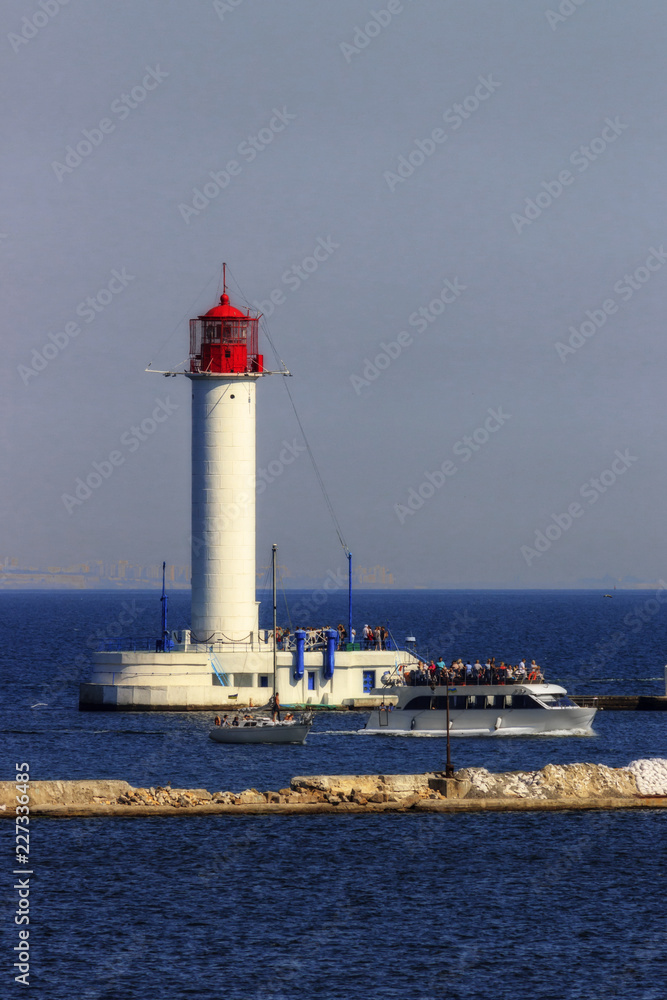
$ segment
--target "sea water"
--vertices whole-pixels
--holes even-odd
[[[67,998],[320,998],[661,998],[665,996],[667,941],[664,920],[667,862],[664,812],[273,817],[33,820],[31,834],[31,981],[40,997]],[[319,712],[306,745],[231,747],[208,740],[208,713],[80,713],[76,693],[96,640],[127,635],[148,638],[159,631],[159,594],[119,592],[20,592],[0,594],[3,779],[13,779],[15,763],[28,761],[32,779],[122,777],[133,784],[230,789],[284,787],[295,774],[424,771],[443,767],[443,739],[395,739],[360,735],[363,714]],[[615,592],[612,600],[592,592],[421,592],[360,593],[356,598],[355,625],[387,623],[397,640],[414,634],[421,653],[455,658],[536,659],[550,680],[563,682],[572,693],[664,693],[667,613],[653,592]],[[452,744],[455,767],[484,766],[493,770],[536,769],[548,763],[590,761],[622,766],[634,758],[667,756],[667,714],[655,712],[598,712],[591,736],[457,740]],[[346,594],[333,594],[312,621],[293,622],[283,604],[278,620],[292,626],[346,623]],[[7,899],[12,900],[14,825],[0,822]],[[3,933],[7,990],[16,989],[11,964],[17,929],[9,909]],[[188,594],[170,596],[170,627],[187,626]],[[289,595],[292,607],[312,595]]]

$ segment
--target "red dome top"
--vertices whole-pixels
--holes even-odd
[[[248,315],[230,305],[229,297],[225,292],[220,298],[220,304],[207,312],[205,317],[242,318]]]

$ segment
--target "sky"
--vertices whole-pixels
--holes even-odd
[[[186,564],[189,560],[190,385],[144,369],[181,369],[188,353],[188,320],[217,304],[223,260],[229,265],[231,301],[262,309],[272,341],[291,374],[289,388],[355,565],[386,567],[399,587],[572,587],[660,581],[664,575],[666,469],[663,312],[667,288],[666,141],[663,76],[667,8],[657,0],[625,5],[599,0],[391,0],[315,3],[311,0],[40,0],[5,0],[0,11],[4,127],[0,237],[3,348],[0,556],[43,567],[99,560]],[[281,376],[258,384],[258,468],[258,565],[266,565],[273,541],[292,579],[323,580],[347,566]],[[267,339],[262,350],[277,368]]]

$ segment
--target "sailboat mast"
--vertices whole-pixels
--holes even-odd
[[[276,676],[277,654],[276,641],[277,619],[276,573],[276,559],[277,545],[274,543],[272,547],[272,592],[273,614],[273,692],[275,695],[276,687]]]
[[[347,552],[348,560],[348,642],[353,643],[352,630],[352,556],[351,552]]]
[[[162,575],[161,615],[161,645],[162,651],[168,651],[169,647],[168,641],[167,620],[167,599],[165,583],[166,562],[163,560]]]

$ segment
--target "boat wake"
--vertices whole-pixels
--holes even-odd
[[[336,735],[356,735],[364,731],[346,730],[323,730],[315,732],[313,730],[310,735],[313,736]]]
[[[467,737],[520,738],[532,737],[536,738],[585,737],[596,737],[595,731],[589,728],[576,728],[565,731],[561,730],[540,732],[523,732],[515,730],[488,730],[450,731],[450,737],[455,738]],[[356,735],[371,736],[385,736],[401,738],[407,737],[424,738],[434,738],[441,739],[446,738],[446,732],[440,731],[417,731],[377,730],[362,730],[356,731]]]

